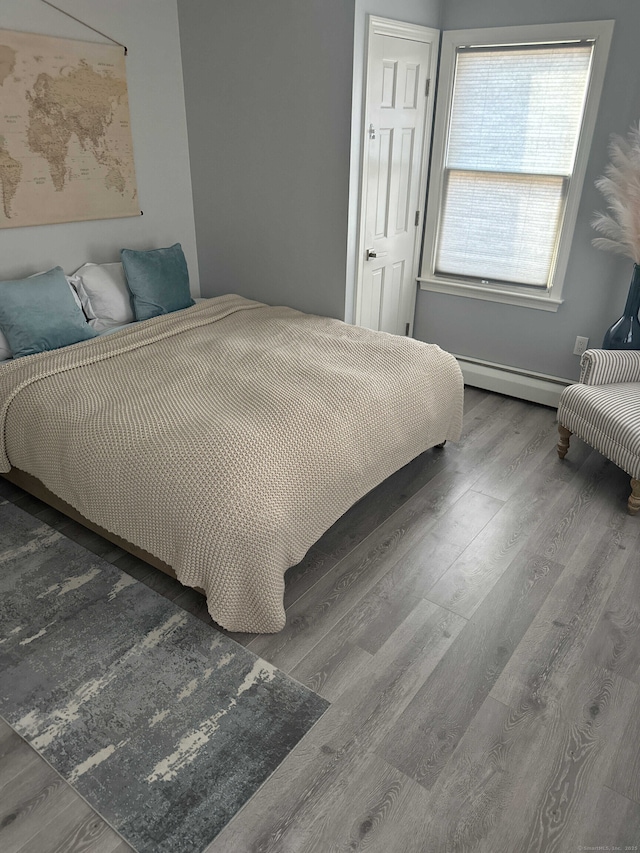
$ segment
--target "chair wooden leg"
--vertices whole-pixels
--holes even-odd
[[[640,481],[632,478],[631,481],[631,494],[628,500],[628,510],[629,514],[633,515],[637,514],[640,509]]]
[[[557,446],[558,457],[563,460],[569,450],[571,432],[561,424],[558,425],[559,439]]]

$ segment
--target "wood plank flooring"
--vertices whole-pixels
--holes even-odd
[[[233,634],[234,638],[331,701],[330,709],[209,847],[205,853],[465,853],[569,853],[583,849],[640,850],[640,519],[626,515],[629,481],[624,473],[575,438],[564,462],[557,459],[555,410],[467,387],[463,438],[458,444],[428,451],[364,498],[337,522],[286,576],[287,627],[277,635]],[[130,849],[7,725],[0,723],[0,850],[21,853],[124,853]],[[205,621],[210,621],[202,598],[3,481],[0,495],[37,515]]]

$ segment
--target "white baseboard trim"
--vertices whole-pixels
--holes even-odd
[[[454,354],[462,371],[465,384],[484,389],[557,408],[562,390],[570,384],[569,380],[523,370]]]

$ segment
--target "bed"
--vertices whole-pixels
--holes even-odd
[[[228,631],[277,632],[286,624],[283,600],[285,570],[301,560],[311,545],[356,501],[406,463],[435,444],[460,438],[463,380],[454,357],[435,346],[280,307],[271,307],[230,293],[69,346],[0,364],[0,472],[85,520],[189,586],[205,591],[210,616]]]

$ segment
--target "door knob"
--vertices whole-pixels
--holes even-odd
[[[387,257],[388,252],[377,252],[373,249],[366,249],[366,260],[377,258]]]

